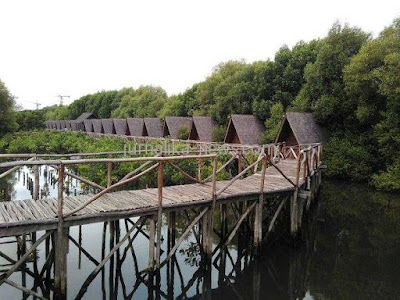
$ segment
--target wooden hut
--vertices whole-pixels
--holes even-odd
[[[90,133],[94,132],[93,125],[93,120],[91,119],[87,119],[83,121],[84,125],[84,131]]]
[[[128,125],[127,124],[127,120],[125,119],[113,119],[113,124],[115,129],[115,133],[118,135],[126,136],[129,135]]]
[[[61,121],[59,120],[54,121],[55,123],[55,129],[57,130],[61,130]]]
[[[101,119],[92,119],[93,129],[94,133],[101,134],[105,133],[103,128]]]
[[[75,121],[79,122],[83,122],[84,120],[95,119],[96,117],[94,113],[90,112],[84,112],[86,113],[82,113]]]
[[[181,129],[187,127],[188,133],[192,124],[192,118],[188,117],[175,117],[167,116],[166,118],[165,116],[165,121],[163,133],[164,136],[169,136],[173,139],[179,139],[179,134]],[[187,136],[186,139],[188,138]]]
[[[287,146],[300,145],[318,143],[323,143],[327,141],[327,134],[326,130],[316,123],[313,117],[312,113],[300,112],[287,112],[281,124],[281,126],[276,139],[276,142],[285,142]]]
[[[101,119],[101,122],[104,130],[104,134],[114,134],[116,133],[113,121],[113,119]]]
[[[145,132],[144,119],[142,118],[127,118],[126,120],[127,122],[129,134],[131,136],[145,136]]]
[[[60,130],[65,130],[67,126],[66,120],[60,120]]]
[[[72,132],[73,131],[78,131],[82,128],[80,126],[81,122],[78,122],[74,120],[71,120],[70,123]]]
[[[189,140],[195,140],[205,142],[212,142],[213,140],[213,131],[216,125],[217,125],[215,121],[210,117],[202,116],[193,116],[193,121],[191,125],[189,136]]]
[[[65,123],[64,129],[67,130],[71,130],[71,120],[66,120],[64,121]]]
[[[261,135],[265,132],[265,128],[262,122],[257,119],[255,115],[243,115],[233,114],[230,118],[224,141],[226,142],[224,143],[243,144],[248,145],[259,144]]]
[[[143,119],[144,123],[144,131],[143,136],[154,137],[156,138],[163,137],[163,131],[161,119],[157,118],[145,118]]]

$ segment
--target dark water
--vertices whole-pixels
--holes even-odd
[[[95,267],[93,262],[70,241],[68,261],[68,299],[75,299],[81,290],[84,299],[108,299],[117,298],[146,299],[152,297],[156,299],[199,299],[203,298],[218,299],[400,299],[400,195],[377,193],[362,185],[324,180],[318,204],[313,207],[312,216],[303,223],[302,244],[296,249],[290,248],[288,236],[276,234],[270,238],[277,241],[265,247],[260,258],[254,259],[249,246],[252,242],[245,227],[225,251],[215,253],[212,263],[202,257],[196,237],[199,233],[199,227],[180,246],[175,257],[157,273],[139,273],[148,266],[148,240],[144,235],[138,234],[131,249],[126,241],[114,257],[85,289],[81,287]],[[110,247],[110,227],[102,223],[71,228],[70,235],[79,244],[97,261],[101,261],[103,248],[106,255]],[[13,178],[0,182],[0,196],[12,200],[31,197],[21,180],[30,174],[15,173]],[[13,259],[18,259],[16,238],[0,238],[0,251]],[[38,247],[36,263],[32,258],[25,267],[34,273],[36,268],[40,272],[45,261],[45,243]],[[0,288],[0,299],[23,299],[23,293],[4,283]],[[31,289],[35,283],[25,269],[13,274],[10,279]],[[194,214],[177,216],[178,238]],[[164,225],[162,247],[165,251],[168,246],[168,231]],[[78,182],[70,182],[70,193],[81,193]],[[0,268],[3,273],[10,267],[9,262],[1,256]],[[119,223],[121,239],[126,233],[126,223],[122,219]],[[52,284],[51,279],[45,286],[35,290],[44,295]],[[43,197],[54,194],[55,190],[50,183]],[[283,218],[279,225],[283,233],[288,226]],[[42,177],[42,185],[50,179]],[[214,236],[214,248],[219,240]],[[142,229],[147,232],[147,223]],[[164,251],[161,261],[167,256]],[[44,232],[38,232],[37,237],[41,236]],[[29,173],[29,168],[22,171]]]

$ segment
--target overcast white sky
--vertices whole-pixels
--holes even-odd
[[[169,94],[179,93],[209,75],[213,66],[223,61],[242,58],[249,62],[272,58],[279,47],[285,44],[293,46],[297,41],[324,37],[335,20],[358,26],[376,35],[395,18],[400,16],[400,1],[353,1],[349,0],[323,1],[216,1],[166,1],[53,1],[28,1],[0,0],[0,78],[24,108],[35,108],[33,102],[38,101],[46,106],[57,103],[56,94],[70,95],[71,99],[64,102],[69,103],[83,95],[101,90],[118,89],[128,86],[136,87],[149,84],[162,86]]]

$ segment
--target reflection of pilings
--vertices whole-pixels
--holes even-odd
[[[110,259],[109,268],[109,299],[113,299],[114,291],[114,255],[112,255]],[[115,225],[114,221],[112,221],[108,224],[110,224],[109,231],[110,231],[109,242],[109,248],[110,250],[114,248],[115,234]]]
[[[101,259],[103,260],[105,257],[106,239],[107,225],[109,223],[105,222],[104,222],[103,226],[102,239],[102,244]],[[103,299],[105,300],[106,299],[105,280],[105,270],[104,268],[102,269],[101,282]]]
[[[171,212],[168,216],[168,225],[167,246],[167,253],[169,254],[171,250],[174,246],[175,245],[176,231],[175,227],[176,225],[176,212]],[[167,292],[169,299],[174,299],[174,274],[175,266],[174,268],[176,258],[175,255],[167,262]]]

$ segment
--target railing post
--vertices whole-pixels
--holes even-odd
[[[40,182],[39,169],[39,165],[35,165],[34,168],[34,185],[33,198],[35,201],[39,199]],[[35,157],[34,160],[37,160],[37,157]]]
[[[161,238],[162,218],[162,203],[163,197],[162,193],[163,189],[163,168],[164,164],[161,160],[158,167],[158,204],[157,225],[157,236],[156,257],[156,267],[159,268],[160,266],[161,244]]]
[[[206,255],[210,258],[212,255],[212,244],[213,224],[213,220],[214,212],[216,204],[216,178],[218,163],[218,158],[216,155],[213,160],[212,182],[212,201],[210,209],[205,215],[206,216],[207,214],[207,217],[203,219],[207,221],[202,223],[207,223],[206,230],[202,230],[204,234],[206,231],[206,236],[203,237],[203,243],[205,240],[205,251]]]
[[[112,173],[113,163],[111,162],[107,162],[107,187],[110,187],[112,184]]]
[[[56,299],[66,299],[67,281],[67,255],[68,241],[67,232],[64,227],[63,210],[63,201],[64,179],[64,173],[65,167],[62,163],[59,165],[58,172],[58,221],[56,237],[55,258],[55,287]]]
[[[290,211],[291,221],[291,232],[293,238],[297,234],[298,224],[298,205],[297,200],[299,185],[300,177],[300,173],[302,157],[302,153],[300,150],[298,156],[297,160],[295,185],[296,185],[294,193],[292,197],[291,198],[291,207]]]
[[[265,155],[262,161],[261,181],[260,184],[260,194],[258,202],[255,208],[254,229],[254,245],[256,248],[257,253],[258,251],[259,246],[262,241],[262,223],[263,215],[262,217],[263,210],[264,198],[264,194],[265,178],[268,160],[267,156]]]
[[[197,161],[198,166],[197,171],[197,178],[200,182],[201,181],[202,173],[202,162],[203,162],[201,158],[200,157]]]

